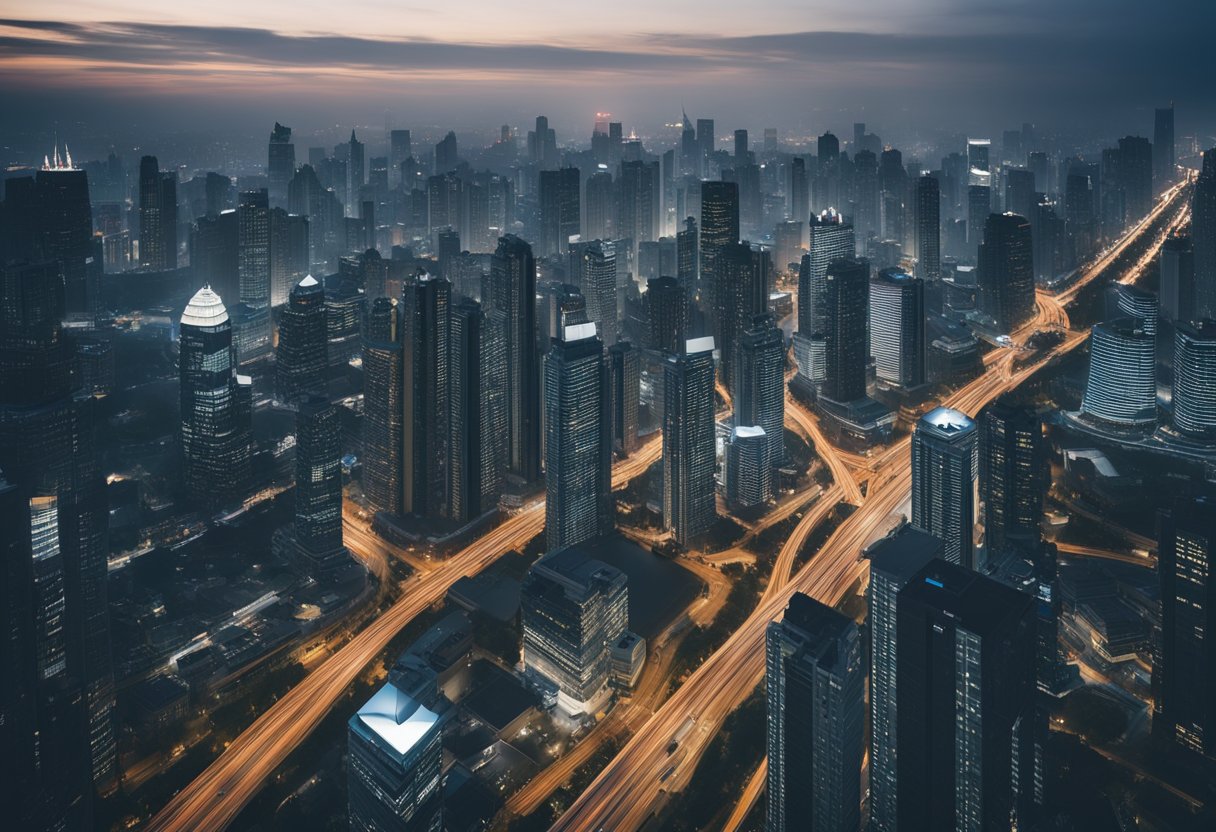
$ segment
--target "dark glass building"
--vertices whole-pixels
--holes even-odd
[[[278,343],[276,349],[276,397],[283,402],[291,402],[298,397],[313,394],[325,395],[328,369],[326,309],[323,286],[309,274],[293,288],[287,305],[280,314]]]
[[[378,298],[372,304],[362,346],[362,359],[364,384],[363,465],[362,487],[366,498],[373,510],[396,514],[402,514],[402,455],[403,447],[402,350],[399,311],[397,299]]]
[[[1040,547],[1043,510],[1048,481],[1046,446],[1039,418],[1032,408],[1018,405],[1006,399],[1000,399],[985,410],[980,419],[979,454],[979,477],[980,499],[984,507],[985,543],[989,558],[1015,552],[1027,555],[1037,552]]]
[[[537,342],[536,309],[536,265],[530,245],[514,234],[501,237],[491,262],[491,272],[488,284],[490,307],[502,313],[505,330],[506,351],[507,459],[509,474],[526,483],[536,483],[540,477],[540,355]]]
[[[664,368],[664,413],[662,454],[663,476],[663,527],[672,531],[674,539],[686,547],[695,537],[709,530],[716,517],[715,492],[715,407],[714,340],[709,337],[687,340],[679,354],[666,357]]]
[[[450,391],[449,362],[450,330],[450,283],[442,278],[422,273],[404,286],[401,310],[402,351],[402,465],[402,514],[435,520],[447,517],[449,510],[448,456],[450,428]]]
[[[338,409],[321,396],[310,396],[299,403],[296,424],[295,536],[299,550],[316,569],[324,571],[344,566],[348,561],[343,541],[342,506],[341,438],[342,434]]]
[[[833,260],[828,267],[824,280],[825,288],[823,293],[825,317],[823,321],[826,359],[823,395],[834,402],[845,403],[866,397],[866,368],[869,351],[867,332],[870,269],[868,259],[842,259]]]

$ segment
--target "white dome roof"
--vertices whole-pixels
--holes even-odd
[[[318,281],[310,274],[309,274],[299,282],[298,285],[306,288],[318,285]]]
[[[185,308],[181,320],[181,324],[205,327],[215,327],[227,322],[229,318],[227,311],[219,295],[208,286],[204,286],[194,295]]]

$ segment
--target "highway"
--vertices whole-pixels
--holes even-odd
[[[680,790],[686,784],[701,753],[724,721],[762,679],[764,670],[764,633],[768,623],[779,616],[792,594],[798,590],[832,606],[838,604],[852,585],[865,574],[866,564],[858,560],[860,552],[885,529],[889,516],[903,504],[910,492],[909,438],[904,438],[879,455],[873,469],[878,475],[870,484],[865,502],[845,520],[815,556],[781,589],[768,592],[742,626],[684,682],[552,827],[556,831],[637,830],[655,811],[663,792]],[[1177,187],[1168,192],[1148,216],[1080,275],[1061,298],[1039,294],[1035,321],[1014,337],[1014,345],[996,350],[1001,354],[984,374],[946,398],[942,403],[973,415],[998,396],[1014,389],[1049,363],[1082,345],[1088,333],[1069,330],[1062,340],[1017,366],[1016,359],[1027,336],[1039,328],[1057,328],[1067,317],[1064,307],[1083,287],[1102,277],[1107,268],[1154,227],[1155,220],[1178,208],[1186,189]],[[689,718],[695,719],[699,727],[681,745],[688,751],[675,773],[660,781],[670,765],[666,751],[669,741]],[[798,551],[814,526],[801,522],[783,548]],[[1152,240],[1154,249],[1185,220],[1185,209],[1179,211]],[[1139,261],[1118,277],[1131,281],[1142,267]],[[895,468],[887,478],[883,476],[887,467]]]
[[[318,725],[365,667],[386,649],[395,635],[417,616],[442,600],[448,589],[463,576],[477,574],[512,549],[520,549],[544,529],[544,503],[533,503],[426,573],[419,574],[404,583],[400,599],[269,708],[234,740],[208,768],[176,795],[149,821],[149,830],[221,830],[231,823],[286,759]],[[614,467],[613,480],[617,488],[647,469],[661,454],[661,438],[655,437]],[[348,543],[359,549],[362,539],[354,536]],[[366,562],[378,556],[365,554],[360,559]]]

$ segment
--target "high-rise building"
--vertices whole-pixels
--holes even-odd
[[[865,258],[834,259],[829,265],[824,280],[823,305],[824,317],[822,334],[825,340],[825,376],[822,393],[827,399],[841,403],[856,401],[866,396],[866,367],[869,351],[867,332],[870,266]]]
[[[279,325],[279,338],[276,349],[276,396],[279,401],[290,403],[299,396],[325,393],[328,368],[326,311],[324,289],[310,274],[292,290],[288,304],[281,314]]]
[[[348,721],[348,809],[351,829],[363,832],[440,832],[443,828],[442,745],[442,723],[439,716],[388,681]]]
[[[709,175],[708,161],[715,151],[715,129],[714,120],[699,118],[696,122],[696,137],[704,166],[703,175]]]
[[[240,309],[234,310],[232,326],[238,361],[242,366],[269,355],[273,344],[273,335],[270,311],[271,297],[270,214],[267,190],[241,192],[237,213],[238,235],[238,277]]]
[[[1175,155],[1175,131],[1174,108],[1172,102],[1168,107],[1155,109],[1153,144],[1153,176],[1156,190],[1161,191],[1176,178]]]
[[[912,460],[912,525],[941,539],[944,544],[944,558],[951,563],[971,569],[975,568],[973,533],[976,520],[977,432],[975,423],[962,412],[940,406],[921,417],[912,436],[911,448]]]
[[[508,451],[508,472],[526,483],[534,483],[540,478],[540,373],[536,326],[536,266],[531,247],[518,236],[508,235],[501,238],[492,259],[489,283],[491,306],[504,315],[507,379],[506,391]]]
[[[349,562],[343,542],[342,502],[341,443],[342,433],[338,409],[323,397],[310,396],[299,402],[296,425],[295,539],[299,551],[314,568],[323,571],[342,567]]]
[[[574,285],[578,286],[585,300],[587,319],[597,324],[597,330],[604,344],[610,346],[616,342],[619,336],[617,300],[617,254],[614,243],[595,240],[590,242],[579,242],[570,247],[568,274]]]
[[[589,713],[605,700],[611,671],[611,647],[628,629],[628,589],[626,576],[617,569],[591,557],[579,546],[552,551],[533,565],[523,581],[520,604],[523,633],[523,659],[526,672],[557,688],[557,704],[570,714]]]
[[[747,510],[763,505],[772,498],[774,474],[769,442],[764,429],[758,426],[743,426],[735,425],[732,429],[724,448],[724,489],[727,502],[734,508]]]
[[[675,353],[687,337],[688,325],[688,298],[686,290],[677,279],[669,276],[648,279],[645,298],[647,321],[647,346],[652,349]]]
[[[609,416],[608,366],[605,360],[603,343],[596,334],[596,325],[591,322],[566,326],[552,344],[544,363],[545,394],[546,524],[547,546],[549,551],[582,543],[611,530],[614,518],[614,506],[611,493],[611,428]]]
[[[177,182],[176,173],[172,171],[160,172],[157,157],[144,155],[141,159],[139,177],[139,259],[142,267],[152,270],[168,270],[177,268]]]
[[[1154,712],[1152,730],[1157,738],[1211,759],[1216,759],[1216,638],[1216,573],[1213,556],[1216,552],[1216,508],[1208,498],[1179,499],[1171,509],[1161,514],[1158,524],[1158,571],[1161,587],[1161,641],[1153,666]]]
[[[983,241],[980,246],[978,259],[979,309],[991,319],[1001,333],[1012,333],[1031,320],[1035,313],[1035,290],[1033,256],[1030,224],[1025,218],[1011,213],[988,215]]]
[[[1138,220],[1149,212],[1152,207],[1153,183],[1153,148],[1148,139],[1143,137],[1129,136],[1118,140],[1118,158],[1116,186],[1122,191],[1125,216],[1125,221],[1130,222]]]
[[[539,253],[544,256],[562,255],[566,253],[571,237],[580,234],[580,173],[577,167],[567,167],[554,170],[543,170],[539,172],[540,230]]]
[[[281,207],[286,205],[289,184],[295,172],[295,148],[291,141],[291,128],[276,122],[269,137],[267,170],[269,189],[269,197],[274,206]]]
[[[1041,774],[1036,763],[1036,747],[1046,729],[1037,701],[1035,600],[1032,596],[947,561],[936,559],[923,568],[897,595],[897,823],[900,830],[988,830],[1033,827],[1042,789]]]
[[[403,474],[402,514],[434,520],[446,517],[449,511],[448,453],[450,422],[449,348],[450,344],[450,283],[442,278],[421,273],[404,287],[401,311],[403,381],[402,454]]]
[[[795,157],[790,163],[790,197],[787,211],[790,218],[801,225],[809,220],[809,187],[805,159],[801,157]]]
[[[740,239],[738,185],[732,182],[705,181],[701,183],[700,250],[700,289],[698,293],[705,308],[711,311],[715,309],[715,297],[718,281],[717,272],[719,255],[726,246],[737,243]]]
[[[699,234],[696,221],[691,215],[684,219],[684,229],[677,232],[677,279],[687,294],[691,297],[699,288],[699,270],[700,266],[699,243]]]
[[[222,299],[207,286],[195,294],[185,308],[180,323],[180,346],[179,350],[181,437],[184,466],[184,485],[192,499],[205,505],[216,506],[240,497],[249,483],[251,446],[252,384],[248,376],[237,375],[232,327]]]
[[[1192,438],[1209,441],[1216,439],[1216,320],[1206,320],[1177,323],[1175,331],[1173,397],[1173,425],[1178,431]]]
[[[619,341],[608,349],[609,371],[609,415],[612,443],[615,450],[625,454],[632,453],[638,446],[640,380],[640,352],[627,341]]]
[[[942,540],[905,524],[897,531],[872,545],[866,552],[870,562],[870,579],[867,590],[868,627],[870,634],[870,815],[874,832],[897,832],[897,724],[898,654],[897,595],[921,569],[944,552]]]
[[[1085,392],[1081,404],[1081,413],[1112,425],[1128,428],[1150,428],[1156,424],[1157,416],[1155,338],[1147,333],[1138,319],[1121,318],[1094,325],[1091,330],[1089,373]]]
[[[404,181],[402,163],[413,157],[411,131],[407,129],[394,129],[390,131],[389,164],[391,177],[400,177]]]
[[[601,239],[605,240],[614,238],[615,215],[614,189],[612,175],[606,171],[598,171],[586,179],[585,189],[586,193],[585,208],[586,219],[583,236],[587,239]]]
[[[992,211],[991,190],[988,185],[971,184],[967,188],[966,233],[969,251],[978,252],[978,247],[985,241],[986,219]]]
[[[658,240],[661,230],[660,222],[661,218],[660,205],[661,183],[659,162],[622,161],[616,186],[617,204],[617,220],[615,231],[617,237],[632,240],[635,248],[640,242]]]
[[[1159,295],[1158,306],[1160,319],[1171,322],[1191,319],[1196,309],[1194,252],[1190,236],[1170,236],[1162,245],[1159,258]]]
[[[505,436],[499,428],[506,418],[501,384],[505,371],[505,352],[500,329],[494,326],[480,304],[470,298],[463,298],[453,305],[451,317],[451,442],[449,466],[452,519],[466,524],[493,508],[498,498],[505,452]]]
[[[874,360],[877,379],[906,390],[922,385],[926,380],[926,349],[924,303],[924,281],[919,277],[914,277],[895,269],[884,269],[871,278],[869,289],[870,332],[869,351]]]
[[[366,181],[365,158],[365,147],[363,143],[358,141],[353,128],[347,147],[346,183],[346,191],[347,197],[345,203],[347,216],[354,216],[353,206],[359,202],[359,192]]]
[[[798,305],[798,331],[807,336],[822,334],[826,331],[827,319],[825,303],[826,284],[825,280],[829,264],[838,259],[855,257],[854,227],[834,211],[827,211],[811,218],[809,226],[809,253],[803,256],[799,274]]]
[[[402,349],[398,301],[394,298],[377,298],[372,304],[362,344],[362,359],[364,386],[363,451],[363,470],[362,485],[365,496],[372,509],[396,515],[402,513],[402,458],[403,446]]]
[[[985,410],[980,419],[979,456],[979,476],[980,498],[984,508],[985,543],[990,558],[1015,551],[1024,554],[1036,552],[1040,545],[1044,501],[1048,484],[1046,447],[1039,418],[1033,409],[1000,399]]]
[[[709,530],[716,516],[714,472],[715,468],[714,341],[711,336],[686,341],[679,353],[666,358],[664,368],[663,473],[663,528],[673,531],[674,540],[686,547],[697,536]]]
[[[35,205],[25,207],[32,208],[32,216],[13,220],[19,229],[21,221],[33,223],[33,239],[22,241],[21,249],[32,243],[33,251],[17,252],[12,254],[29,254],[32,261],[47,260],[58,263],[63,285],[65,315],[92,321],[98,317],[101,309],[100,280],[102,265],[93,235],[93,224],[88,177],[85,171],[74,168],[70,158],[62,161],[56,151],[55,160],[36,172],[34,186]],[[19,256],[12,259],[27,259]]]
[[[307,216],[292,214],[281,208],[271,208],[270,217],[270,279],[271,289],[270,302],[273,307],[278,307],[286,303],[293,287],[309,273],[310,257],[310,224]]]
[[[1108,308],[1113,317],[1125,317],[1136,319],[1147,335],[1156,336],[1159,313],[1158,297],[1154,292],[1132,285],[1117,284],[1109,289]]]
[[[735,426],[759,426],[765,433],[769,466],[776,467],[784,463],[784,414],[785,392],[784,369],[785,347],[783,334],[771,314],[761,314],[753,317],[739,337],[737,348],[736,376],[733,397]]]
[[[721,377],[733,396],[735,388],[735,370],[738,359],[737,350],[741,336],[754,317],[765,313],[768,306],[768,288],[771,281],[771,259],[767,251],[753,247],[747,242],[728,244],[719,251],[715,261],[716,282],[713,331],[720,350]]]
[[[770,832],[809,828],[833,832],[855,832],[860,826],[861,787],[860,778],[863,753],[865,672],[862,662],[861,637],[853,620],[800,592],[793,594],[781,621],[769,623],[766,634],[767,748],[767,807],[765,829]]]
[[[926,175],[916,179],[914,202],[916,237],[916,276],[924,280],[935,280],[940,277],[941,267],[940,234],[940,205],[941,197],[937,178]]]
[[[1193,315],[1197,318],[1216,318],[1216,146],[1204,152],[1202,170],[1195,184],[1192,198],[1191,229],[1194,257],[1195,309]]]

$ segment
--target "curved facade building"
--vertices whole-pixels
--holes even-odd
[[[1173,403],[1175,428],[1180,432],[1195,439],[1216,440],[1216,320],[1206,320],[1178,324],[1175,335]]]
[[[1091,332],[1089,377],[1081,407],[1082,413],[1117,426],[1151,428],[1156,422],[1155,340],[1136,319],[1121,318],[1095,325]]]

